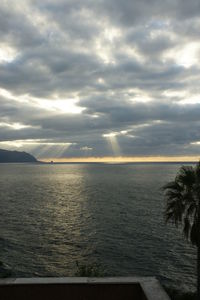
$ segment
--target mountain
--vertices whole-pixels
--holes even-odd
[[[24,152],[15,151],[11,151],[0,149],[0,163],[19,163],[32,162],[30,163],[38,162],[36,158],[28,153]]]

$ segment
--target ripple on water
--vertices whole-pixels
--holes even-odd
[[[86,263],[95,262],[100,263],[105,267],[107,275],[142,276],[156,276],[165,283],[175,287],[179,286],[187,290],[194,289],[195,283],[195,249],[184,240],[175,227],[164,225],[163,216],[164,202],[161,187],[175,176],[180,165],[146,165],[142,164],[110,165],[99,164],[63,165],[40,165],[7,164],[1,165],[0,180],[0,226],[1,230],[0,245],[0,261],[8,265],[16,276],[66,276],[76,274],[76,261]]]

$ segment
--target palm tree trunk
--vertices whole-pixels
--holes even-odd
[[[198,245],[197,248],[197,300],[200,300],[200,245]]]
[[[197,300],[200,300],[200,200],[198,201],[197,216]]]

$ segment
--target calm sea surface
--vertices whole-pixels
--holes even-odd
[[[12,269],[12,276],[24,277],[37,276],[73,276],[76,271],[76,260],[80,263],[98,263],[102,265],[108,275],[120,276],[156,276],[164,283],[173,287],[186,290],[194,290],[195,284],[195,249],[186,242],[179,231],[171,225],[165,225],[163,220],[164,200],[161,188],[164,184],[173,179],[180,165],[176,164],[79,164],[55,165],[8,164],[0,164],[0,261],[4,263],[4,268]]]

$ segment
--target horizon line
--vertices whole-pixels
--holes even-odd
[[[189,156],[184,155],[186,156],[126,156],[128,157],[123,156],[111,157],[113,156],[99,157],[75,157],[49,158],[37,158],[39,161],[44,162],[66,163],[89,162],[106,162],[115,163],[142,162],[192,162],[196,162],[200,161],[200,155],[198,156]]]

